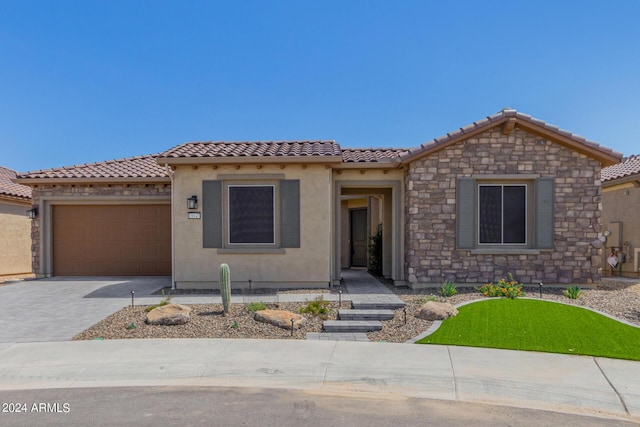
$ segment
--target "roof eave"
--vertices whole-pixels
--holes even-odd
[[[574,139],[524,119],[516,116],[515,119],[515,126],[521,129],[553,141],[566,147],[595,159],[601,162],[603,166],[610,166],[619,163],[622,158],[622,154],[615,152],[596,148]],[[508,115],[500,118],[491,120],[484,124],[475,126],[473,129],[462,131],[456,131],[450,138],[445,137],[437,138],[434,143],[429,143],[421,149],[414,150],[414,152],[400,157],[402,164],[406,164],[418,159],[434,153],[455,144],[473,137],[495,127],[499,126],[508,121],[513,122],[514,116]],[[442,143],[438,143],[438,139],[444,139]]]
[[[14,203],[18,204],[31,205],[32,201],[32,197],[27,197],[19,196],[4,194],[0,194],[0,201]]]
[[[172,182],[169,177],[115,177],[113,178],[19,178],[15,179],[15,182],[25,185],[58,184],[129,184],[164,184]]]
[[[602,187],[606,188],[629,183],[633,183],[636,187],[640,187],[640,173],[630,175],[613,179],[605,180],[607,181],[602,181]]]
[[[611,151],[607,151],[590,146],[567,136],[558,133],[551,130],[517,118],[516,126],[533,134],[546,138],[587,156],[600,161],[603,167],[610,166],[621,162],[623,154]]]
[[[366,162],[344,162],[338,165],[333,166],[334,169],[396,169],[402,167],[401,163],[397,161],[383,162],[372,162],[368,161]]]
[[[342,163],[342,156],[315,156],[312,155],[308,156],[236,156],[214,157],[160,157],[156,159],[159,165],[207,165],[230,164],[325,164]]]

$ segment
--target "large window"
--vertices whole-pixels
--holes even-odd
[[[528,250],[554,249],[555,239],[555,218],[554,203],[555,193],[554,178],[534,175],[478,175],[471,177],[461,177],[457,179],[456,200],[456,240],[457,248],[489,253],[503,252],[508,253],[522,253]]]
[[[275,185],[228,185],[228,222],[229,230],[228,234],[229,244],[275,244]]]
[[[282,175],[233,175],[219,175],[220,179],[203,181],[203,248],[214,248],[231,253],[284,253],[284,248],[300,248],[300,180],[286,180]]]
[[[527,244],[527,185],[507,185],[491,184],[491,185],[478,185],[478,244]]]

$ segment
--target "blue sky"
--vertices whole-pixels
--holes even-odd
[[[84,163],[160,152],[184,142],[206,140],[283,140],[334,139],[344,147],[413,147],[510,106],[630,156],[640,151],[640,1],[420,1],[166,1],[158,0],[62,1],[0,0],[0,165],[23,171]]]

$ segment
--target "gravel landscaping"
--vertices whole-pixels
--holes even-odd
[[[255,321],[253,315],[244,304],[232,304],[228,314],[223,316],[221,304],[189,305],[192,309],[190,322],[184,325],[162,326],[149,325],[145,323],[144,306],[126,307],[74,337],[74,340],[142,338],[238,338],[283,339],[305,339],[308,332],[322,332],[322,319],[309,314],[304,314],[308,322],[303,328],[294,330],[293,337],[290,331],[268,324]],[[565,297],[561,289],[543,289],[543,300],[559,301],[565,303],[594,309],[636,325],[640,326],[640,286],[636,285],[625,289],[612,290],[608,289],[586,289],[576,301]],[[426,289],[415,291],[405,288],[388,287],[406,303],[406,323],[404,309],[396,310],[394,319],[383,322],[383,330],[367,334],[370,341],[405,342],[423,333],[431,326],[432,322],[418,319],[414,315],[418,309],[430,296],[437,295],[437,289]],[[458,288],[458,294],[448,298],[438,297],[439,300],[449,302],[454,305],[467,301],[485,298],[472,288]],[[298,313],[306,303],[267,304],[267,308],[286,310]],[[334,301],[331,305],[327,319],[337,319],[338,303]],[[539,298],[539,290],[525,288],[526,297]],[[349,308],[349,302],[343,301],[342,308]],[[296,293],[318,292],[311,290],[300,290]]]

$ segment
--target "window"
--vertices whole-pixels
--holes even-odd
[[[518,244],[523,245],[527,243],[527,185],[510,185],[490,184],[478,186],[478,244]]]
[[[229,245],[240,244],[275,244],[275,185],[228,185],[228,241]]]
[[[284,248],[300,248],[300,180],[287,180],[281,175],[219,175],[220,179],[203,181],[203,200],[202,204],[203,214],[203,248],[216,248],[220,251],[232,253],[284,253]]]
[[[553,249],[555,237],[554,231],[555,221],[554,203],[555,193],[554,179],[535,175],[484,175],[475,177],[463,177],[457,179],[456,200],[456,245],[458,249],[468,249],[481,251],[515,253],[530,250]]]

